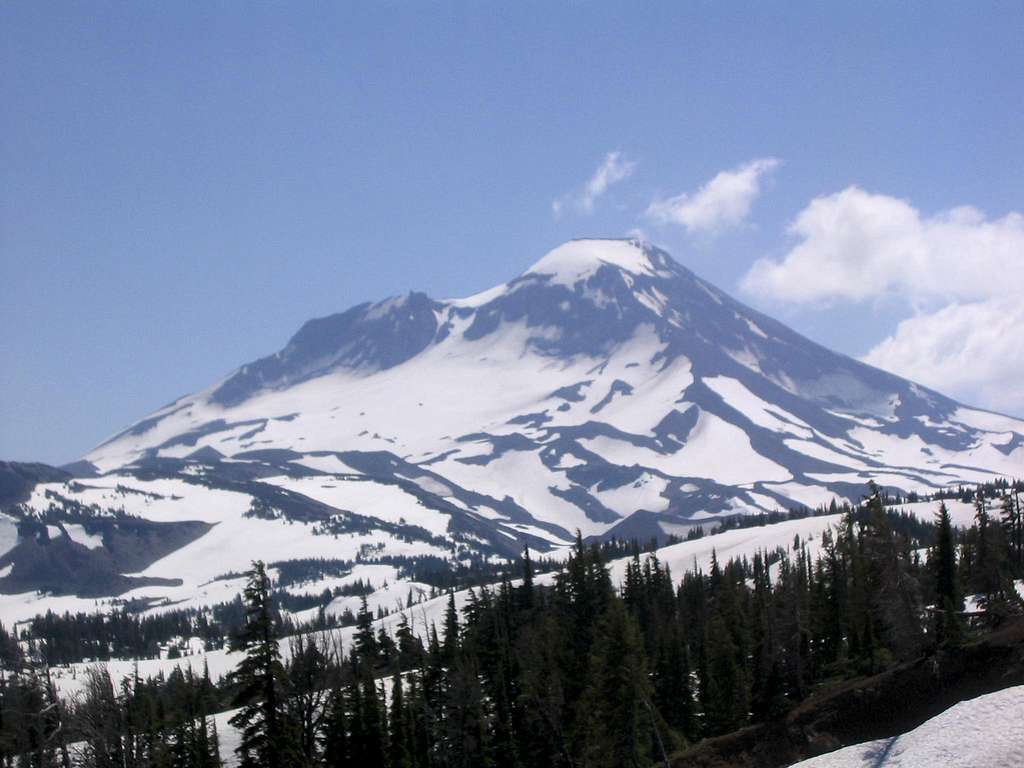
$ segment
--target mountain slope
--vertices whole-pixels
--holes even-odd
[[[525,543],[541,551],[567,543],[577,528],[586,536],[665,537],[719,514],[757,512],[859,497],[868,479],[904,492],[1019,473],[1024,464],[1024,421],[962,406],[940,394],[826,349],[726,295],[648,244],[624,240],[580,240],[558,247],[516,279],[470,298],[441,301],[414,293],[308,322],[281,351],[243,367],[202,392],[179,399],[108,440],[85,457],[100,477],[62,484],[40,485],[19,514],[59,523],[71,514],[110,514],[117,485],[159,495],[162,522],[204,521],[240,535],[249,526],[302,524],[306,543],[294,549],[351,559],[370,546],[383,554],[419,552],[449,557],[515,554]],[[236,494],[229,511],[211,513],[210,494]],[[153,483],[177,487],[168,499]],[[124,514],[150,514],[129,503]]]

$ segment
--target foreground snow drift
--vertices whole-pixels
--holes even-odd
[[[1021,734],[1020,724],[1024,715],[1024,686],[1018,686],[959,703],[913,730],[902,735],[852,746],[796,764],[793,768],[921,768],[935,766],[946,768],[1000,768],[1024,765],[1024,738]]]

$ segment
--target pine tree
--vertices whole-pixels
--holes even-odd
[[[906,551],[902,551],[886,516],[880,491],[874,483],[869,482],[869,494],[865,503],[866,522],[861,538],[861,550],[867,577],[866,585],[871,609],[865,633],[869,648],[874,649],[876,642],[880,640],[883,648],[899,659],[911,658],[917,654],[923,642],[923,635],[918,617],[923,609],[919,584],[911,572]]]
[[[514,662],[502,656],[492,677],[493,722],[491,744],[495,768],[520,768],[518,733],[516,723],[518,714],[513,703],[515,698],[513,682],[514,674],[507,668]]]
[[[557,615],[559,602],[555,602],[548,610],[536,612],[527,626],[519,628],[515,652],[519,669],[516,731],[519,736],[518,749],[519,757],[524,766],[542,765],[565,766],[573,764],[570,752],[567,725],[569,703],[564,681],[569,649],[569,644],[563,628],[564,624]]]
[[[1010,551],[1003,528],[991,522],[981,488],[979,488],[975,500],[975,523],[976,545],[973,587],[979,596],[979,605],[985,612],[988,623],[994,626],[1001,624],[1010,614],[1020,613],[1021,605],[1011,577]]]
[[[523,551],[523,580],[518,592],[519,606],[521,610],[530,610],[534,604],[534,571],[529,548],[527,545]]]
[[[369,751],[367,744],[367,732],[364,715],[363,698],[364,690],[360,678],[356,673],[347,686],[345,692],[348,726],[348,748],[351,761],[356,765],[370,765],[367,761],[367,755]]]
[[[1013,489],[1004,495],[1001,507],[1001,515],[1009,550],[1010,562],[1014,578],[1024,577],[1024,510],[1022,506],[1019,490]]]
[[[406,616],[403,612],[399,618],[399,625],[396,631],[397,649],[397,671],[405,671],[418,668],[424,663],[424,651],[422,642],[418,636],[414,634]]]
[[[351,763],[351,755],[349,733],[349,720],[347,712],[347,703],[344,691],[340,687],[332,690],[326,714],[322,737],[323,765],[327,768],[348,768]]]
[[[741,655],[721,614],[716,611],[710,618],[704,643],[706,658],[706,668],[704,672],[705,698],[704,704],[705,726],[710,735],[724,734],[741,726],[746,719],[747,707],[747,691],[746,682],[740,661]]]
[[[77,719],[78,725],[84,737],[86,761],[91,768],[122,768],[125,763],[122,738],[123,727],[122,720],[122,713],[112,681],[107,670],[93,667],[86,672],[84,701],[79,709]]]
[[[405,705],[402,678],[402,674],[396,674],[393,678],[389,722],[388,763],[390,768],[412,768],[412,754],[411,735],[408,720],[408,713]]]
[[[454,663],[459,647],[459,638],[460,632],[457,612],[454,595],[454,591],[450,591],[444,619],[444,635],[442,647],[442,655],[445,665],[449,666]]]
[[[364,664],[359,669],[358,680],[353,682],[352,689],[351,748],[353,761],[356,765],[377,766],[385,765],[387,734],[382,695],[378,692],[376,684],[368,667]]]
[[[407,676],[408,688],[406,698],[410,729],[409,738],[411,757],[411,763],[414,768],[425,768],[433,764],[434,747],[432,729],[434,718],[430,707],[425,698],[421,681],[421,677],[417,672]]]
[[[698,736],[688,650],[681,631],[676,623],[672,621],[661,644],[655,667],[654,698],[658,711],[662,714],[668,724],[690,741],[696,741]]]
[[[597,628],[587,687],[578,705],[579,710],[576,742],[584,763],[595,768],[617,768],[621,766],[649,766],[655,741],[656,715],[651,703],[653,696],[648,677],[642,640],[636,623],[619,600],[611,601]]]
[[[585,687],[591,647],[597,623],[612,595],[610,577],[597,548],[586,549],[581,533],[577,531],[575,546],[563,572],[559,573],[556,583],[569,656],[564,679],[566,699],[575,700]]]
[[[479,679],[479,668],[476,658],[461,651],[447,669],[444,714],[445,731],[443,764],[452,768],[488,768],[491,764],[489,750],[489,717]]]
[[[446,679],[446,670],[445,661],[435,626],[432,625],[429,638],[422,678],[422,710],[421,715],[424,721],[429,743],[432,748],[439,740],[443,726]]]
[[[357,615],[357,627],[354,639],[355,652],[360,662],[367,664],[372,668],[376,666],[378,658],[378,645],[373,629],[373,617],[368,608],[366,597],[362,595],[360,609]]]
[[[234,704],[241,709],[229,722],[243,734],[237,751],[241,768],[285,768],[294,764],[296,753],[291,742],[284,712],[282,686],[284,674],[272,613],[270,593],[270,581],[263,562],[255,561],[243,593],[246,609],[246,620],[237,648],[246,654],[232,675],[232,681],[237,689]]]
[[[297,635],[290,641],[290,659],[286,670],[288,723],[294,728],[299,749],[306,764],[312,766],[319,758],[320,737],[329,693],[324,683],[329,671],[329,661],[323,642],[317,636]]]
[[[941,645],[958,643],[961,634],[961,625],[959,613],[963,608],[963,600],[957,587],[955,545],[951,519],[947,508],[943,501],[936,515],[937,536],[935,546],[929,561],[934,577],[934,585],[936,600],[933,626],[937,643]]]
[[[776,682],[772,674],[777,671],[779,666],[778,657],[781,652],[776,637],[776,621],[772,611],[771,586],[764,556],[756,552],[753,563],[753,582],[754,592],[752,610],[753,633],[752,641],[755,652],[751,663],[751,707],[755,719],[766,719],[773,708],[774,698],[779,692],[772,686]]]

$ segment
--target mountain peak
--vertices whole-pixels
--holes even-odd
[[[659,254],[638,239],[578,239],[566,242],[549,252],[541,259],[530,267],[523,276],[547,277],[552,284],[563,284],[569,286],[586,279],[603,266],[609,265],[635,275],[657,275],[666,265],[657,263],[664,260],[652,258]]]
[[[345,536],[375,517],[403,527],[373,532],[374,540],[429,533],[425,542],[440,556],[440,536],[467,547],[514,553],[522,546],[556,547],[578,529],[588,536],[648,538],[684,530],[696,514],[754,512],[858,498],[868,477],[907,492],[1015,472],[1024,457],[1024,422],[971,410],[916,385],[827,350],[728,296],[652,245],[636,240],[574,240],[553,249],[520,277],[469,299],[439,302],[417,292],[307,322],[281,351],[243,367],[211,389],[183,399],[144,419],[87,456],[100,473],[129,468],[189,477],[199,463],[235,490],[243,480],[261,502],[299,509],[305,521],[333,521],[352,510]],[[310,551],[325,554],[327,536]],[[307,492],[309,509],[295,507]]]

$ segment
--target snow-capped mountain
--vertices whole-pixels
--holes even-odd
[[[307,322],[281,351],[244,366],[204,391],[177,400],[106,441],[73,467],[78,480],[37,484],[21,502],[19,516],[38,522],[41,538],[70,547],[107,551],[118,536],[159,538],[157,530],[124,532],[135,520],[174,528],[176,545],[170,555],[160,547],[129,567],[138,579],[169,579],[189,567],[210,580],[257,557],[272,560],[316,556],[514,554],[525,544],[543,551],[568,542],[577,528],[586,536],[648,537],[677,533],[711,516],[859,499],[869,478],[888,488],[908,491],[1019,474],[1024,466],[1024,421],[960,405],[941,394],[830,351],[737,301],[649,245],[633,240],[578,240],[554,249],[518,278],[466,299],[435,300],[417,292]],[[0,578],[0,590],[31,586],[14,580],[18,567]],[[16,559],[13,549],[0,560],[0,574]],[[130,573],[115,556],[111,572]]]

